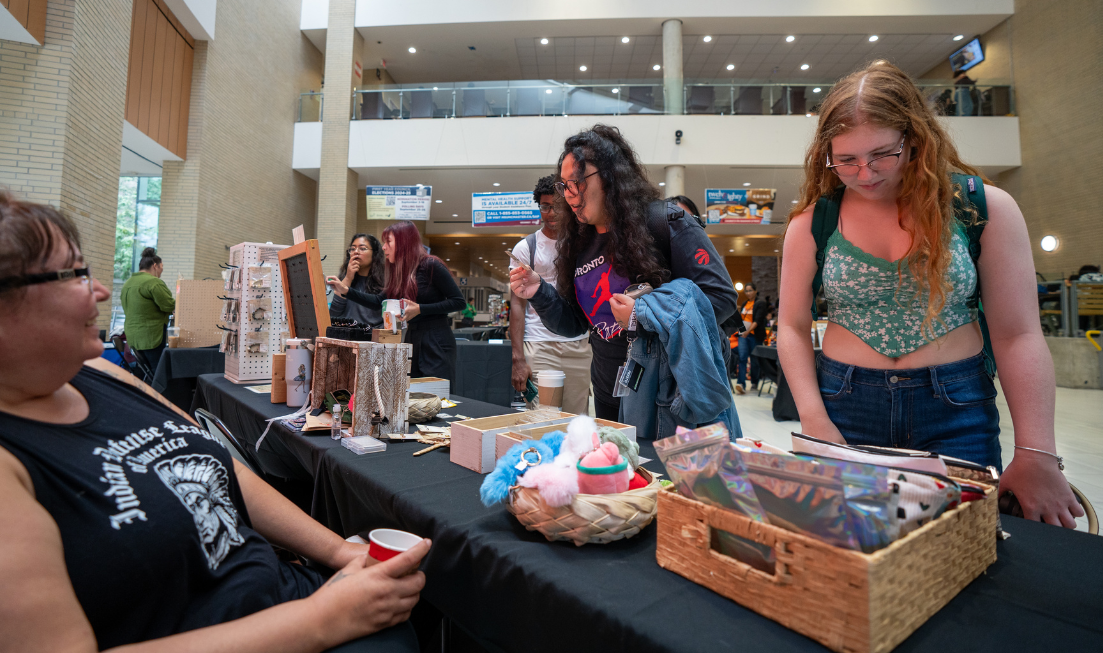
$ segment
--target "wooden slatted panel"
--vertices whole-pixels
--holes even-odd
[[[165,57],[160,91],[159,120],[157,129],[154,138],[160,143],[169,143],[169,135],[171,128],[170,123],[172,104],[171,100],[173,91],[173,85],[178,82],[175,78],[175,62],[178,46],[181,48],[185,47],[182,40],[169,38],[165,44]]]
[[[182,158],[186,158],[187,152],[188,119],[189,113],[194,52],[193,47],[186,47],[184,53],[184,69],[181,82],[180,117],[178,121],[177,147],[172,151]]]
[[[167,149],[182,158],[186,157],[186,145],[194,46],[194,40],[160,0],[134,0],[132,20],[126,111],[126,120]]]
[[[47,11],[47,0],[30,0],[27,19],[25,26],[29,33],[41,44],[45,44],[45,31]]]
[[[144,32],[147,3],[142,0],[135,0],[132,15],[130,51],[128,70],[127,95],[125,113],[126,119],[136,126],[136,120],[139,104],[139,94],[144,47],[144,40],[141,36]]]
[[[139,90],[139,105],[137,119],[133,124],[144,133],[149,134],[149,110],[151,103],[153,80],[153,61],[156,48],[156,37],[158,12],[153,7],[146,11],[145,29],[138,35],[131,38],[140,38],[144,41],[141,78]]]
[[[162,100],[163,82],[165,70],[166,46],[170,44],[168,37],[173,29],[166,18],[161,13],[157,12],[156,44],[153,59],[153,73],[151,83],[150,102],[147,135],[158,141]]]
[[[1103,284],[1099,285],[1079,285],[1077,295],[1077,311],[1079,315],[1103,315]]]
[[[166,143],[166,147],[175,153],[179,153],[180,144],[179,140],[181,115],[188,116],[188,111],[186,106],[181,110],[181,98],[185,81],[184,75],[185,57],[185,51],[191,50],[183,40],[177,40],[173,59],[174,63],[171,86],[168,98],[169,115],[166,125],[167,129],[162,132],[164,136],[159,142]],[[190,87],[191,76],[189,69],[186,81]]]

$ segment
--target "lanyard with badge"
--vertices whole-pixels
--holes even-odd
[[[630,392],[638,390],[645,368],[640,364],[632,359],[632,350],[638,338],[636,334],[637,328],[636,308],[634,306],[626,329],[629,344],[625,363],[618,368],[613,390],[611,395],[618,398],[628,396]],[[626,288],[623,294],[637,301],[642,297],[653,290],[652,285],[645,283],[631,285]]]

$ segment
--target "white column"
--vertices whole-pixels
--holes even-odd
[[[678,165],[674,166],[669,166],[665,167],[665,182],[664,193],[666,197],[671,197],[679,195],[685,195],[685,166]]]
[[[663,70],[666,113],[671,114],[684,114],[682,51],[682,21],[674,19],[663,22]]]

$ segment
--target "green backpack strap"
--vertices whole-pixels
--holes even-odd
[[[816,299],[822,287],[822,274],[825,258],[825,254],[828,240],[837,229],[842,197],[845,186],[840,184],[831,195],[821,196],[817,201],[813,214],[811,229],[817,248],[816,256],[817,268],[812,284],[812,301],[811,310],[813,321],[818,317]]]
[[[961,198],[955,195],[953,208],[955,217],[964,229],[971,259],[978,270],[978,280],[973,294],[968,300],[969,306],[978,308],[978,320],[982,333],[984,345],[986,371],[992,376],[996,374],[996,366],[988,327],[982,303],[978,264],[981,253],[981,238],[988,219],[987,208],[983,181],[980,177],[958,173],[951,173],[951,181],[961,189]],[[970,204],[977,211],[977,220],[971,220],[971,215],[967,209]]]

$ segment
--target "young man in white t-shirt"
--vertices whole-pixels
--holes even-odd
[[[512,349],[512,385],[519,391],[523,391],[530,374],[536,383],[535,370],[560,370],[566,374],[563,399],[563,411],[577,414],[588,414],[589,406],[591,351],[586,334],[575,337],[559,336],[546,328],[539,317],[526,301],[511,292],[509,330]],[[541,277],[554,286],[556,282],[555,262],[556,258],[557,220],[553,207],[555,199],[554,174],[539,180],[534,191],[534,199],[540,207],[541,229],[531,236],[518,242],[512,250],[514,256],[532,267]],[[535,253],[529,246],[535,242]]]

